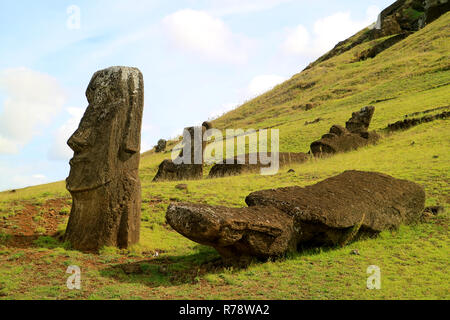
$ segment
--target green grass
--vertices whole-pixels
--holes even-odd
[[[311,142],[321,137],[334,124],[344,124],[353,112],[368,104],[376,105],[376,111],[371,127],[383,135],[379,144],[325,159],[312,159],[306,163],[283,168],[274,176],[247,174],[242,176],[192,181],[151,183],[160,162],[170,156],[170,151],[159,154],[149,151],[142,155],[140,173],[142,184],[142,222],[140,243],[126,250],[106,247],[97,255],[80,253],[50,237],[40,236],[27,248],[8,247],[14,227],[10,225],[0,230],[0,299],[291,299],[450,299],[449,276],[446,271],[449,262],[450,154],[450,123],[445,119],[390,134],[382,131],[388,124],[403,119],[404,115],[448,105],[450,100],[449,35],[450,12],[432,24],[370,60],[354,62],[358,53],[370,47],[374,42],[365,43],[319,64],[213,122],[217,128],[280,128],[281,152],[307,152]],[[411,180],[423,186],[427,195],[426,205],[444,205],[445,213],[437,217],[430,217],[418,224],[383,233],[377,238],[350,243],[342,248],[316,249],[294,254],[280,260],[253,264],[245,269],[224,269],[217,266],[218,255],[213,249],[196,244],[172,230],[165,220],[166,209],[171,202],[184,201],[239,207],[245,206],[245,197],[253,191],[297,185],[303,187],[351,169],[382,172],[398,178]],[[49,199],[69,198],[64,181],[0,194],[0,219],[9,219],[29,205],[41,208]],[[69,290],[66,286],[68,265],[78,265],[82,271],[82,290]],[[382,290],[366,289],[367,269],[372,264],[381,268]],[[291,107],[314,102],[317,107],[309,111],[295,110]],[[188,184],[188,192],[175,189],[180,182]],[[307,126],[303,123],[320,117],[326,120]],[[71,201],[60,211],[67,216]],[[58,233],[63,234],[67,223],[58,226]],[[307,89],[298,88],[314,81],[314,86]],[[36,235],[46,231],[40,225]],[[355,248],[361,255],[350,255]],[[170,140],[169,149],[177,143]],[[286,173],[291,167],[297,173]]]

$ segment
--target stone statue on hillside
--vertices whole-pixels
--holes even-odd
[[[248,206],[243,208],[234,208],[187,203],[173,203],[167,208],[166,219],[172,228],[189,239],[198,243],[214,247],[222,257],[226,264],[235,265],[246,265],[256,258],[263,261],[272,258],[283,256],[288,252],[300,251],[304,248],[328,246],[343,246],[352,241],[362,238],[375,236],[385,230],[395,229],[404,224],[414,224],[421,219],[425,203],[425,192],[422,187],[411,181],[397,179],[387,175],[374,172],[347,171],[337,176],[332,177],[311,186],[303,187],[298,186],[258,191],[250,194],[245,200]]]
[[[66,181],[67,187],[73,198],[73,203],[65,238],[76,249],[84,251],[97,251],[104,246],[114,246],[125,248],[139,241],[141,201],[141,187],[138,172],[140,157],[140,143],[144,96],[143,76],[138,69],[126,67],[113,67],[96,72],[92,78],[86,92],[89,105],[78,128],[67,143],[75,153],[70,162],[70,174]]]
[[[311,151],[316,157],[351,151],[369,145],[376,143],[379,139],[379,135],[373,131],[372,132],[368,131],[369,127],[375,111],[375,107],[371,106],[363,107],[359,112],[354,112],[351,119],[347,120],[345,128],[339,125],[333,125],[327,134],[323,135],[321,139],[316,141],[311,144]]]
[[[183,136],[183,142],[184,146],[175,162],[169,159],[164,160],[159,166],[158,171],[153,180],[154,182],[165,181],[197,180],[202,179],[203,175],[204,151],[206,147],[206,143],[203,138],[207,130],[204,124],[200,127],[189,127],[184,129]]]
[[[155,151],[156,153],[160,153],[165,151],[167,146],[167,141],[164,139],[160,139],[155,147]]]

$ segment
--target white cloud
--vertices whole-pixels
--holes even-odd
[[[46,176],[42,174],[34,174],[36,175],[32,175],[33,180],[34,179],[41,180],[45,180],[46,178]]]
[[[20,148],[29,142],[35,134],[39,133],[60,110],[65,101],[65,94],[55,79],[48,75],[25,68],[18,68],[14,69],[7,69],[0,73],[0,88],[4,90],[6,96],[0,116],[0,154],[14,154],[20,151]]]
[[[276,75],[260,75],[254,77],[246,88],[240,92],[240,97],[239,99],[241,102],[228,103],[222,104],[219,108],[212,111],[209,116],[209,119],[214,119],[219,117],[226,113],[235,109],[243,104],[247,101],[268,91],[272,89],[277,85],[286,81],[288,79],[282,76]]]
[[[366,18],[363,20],[353,20],[351,16],[350,12],[338,12],[323,18],[316,21],[313,28],[313,32],[307,30],[304,26],[300,25],[295,28],[287,30],[286,38],[282,46],[284,53],[291,55],[304,55],[314,57],[321,55],[333,48],[337,43],[348,38],[357,32],[375,22],[380,11],[376,6],[370,6],[366,12]]]
[[[70,137],[75,131],[77,129],[84,112],[84,109],[70,107],[66,109],[66,110],[70,117],[63,125],[58,128],[54,134],[53,142],[49,150],[49,159],[54,160],[67,160],[71,158],[74,152],[68,147],[67,142]]]
[[[277,85],[287,80],[287,78],[281,76],[275,75],[260,75],[253,78],[250,83],[247,89],[247,98],[252,98],[256,96],[260,95],[272,89]]]
[[[16,189],[50,182],[49,178],[43,174],[42,175],[41,171],[47,169],[40,164],[36,163],[19,166],[14,165],[10,165],[6,162],[0,162],[0,175],[3,179],[0,179],[0,192],[6,190]],[[32,173],[34,172],[40,172],[38,173]]]
[[[290,30],[289,31],[283,46],[284,51],[291,54],[301,54],[309,50],[308,45],[309,47],[310,41],[310,36],[308,30],[304,26],[300,25],[295,28]]]
[[[266,10],[270,9],[285,3],[291,2],[293,0],[212,0],[210,2],[211,8],[209,11],[216,15],[223,15],[238,14],[254,12]]]
[[[188,9],[175,12],[163,19],[163,26],[169,38],[174,45],[179,48],[197,54],[199,54],[209,59],[234,63],[245,63],[247,60],[247,52],[251,45],[251,41],[243,36],[234,34],[222,20],[211,15],[206,12]]]
[[[236,108],[241,104],[239,103],[224,103],[226,104],[222,104],[221,107],[217,109],[212,111],[209,115],[208,119],[215,119],[232,110]]]

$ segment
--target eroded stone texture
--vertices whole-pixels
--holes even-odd
[[[410,181],[396,179],[384,174],[372,172],[347,171],[339,175],[305,188],[293,187],[261,191],[250,194],[246,199],[249,208],[229,208],[185,203],[169,205],[166,216],[168,223],[178,232],[196,242],[214,247],[228,264],[239,264],[252,258],[264,259],[280,256],[291,250],[304,247],[341,245],[364,236],[373,236],[384,230],[397,228],[402,224],[416,223],[421,218],[425,202],[425,193],[422,187]]]
[[[190,156],[186,155],[186,159],[181,162],[183,163],[177,163],[171,160],[164,160],[160,165],[157,173],[153,180],[154,182],[163,181],[197,180],[203,178],[203,172],[204,152],[206,145],[206,143],[203,138],[206,130],[205,125],[200,127],[190,127],[184,129],[183,142],[186,146],[186,150],[190,150]],[[184,158],[184,147],[180,153],[179,158]]]
[[[155,147],[155,152],[157,153],[164,152],[166,150],[167,142],[165,139],[160,139]]]
[[[246,203],[250,206],[273,206],[293,217],[295,229],[299,231],[299,243],[311,243],[315,245],[335,245],[344,240],[346,235],[356,226],[361,226],[357,234],[376,234],[384,230],[397,228],[402,224],[416,223],[420,218],[424,209],[425,199],[425,193],[423,188],[415,183],[405,180],[400,180],[384,174],[372,172],[347,171],[339,175],[325,180],[314,185],[303,188],[299,187],[293,187],[261,191],[250,194],[246,199]]]
[[[203,166],[194,164],[175,164],[172,160],[166,159],[160,165],[157,173],[153,180],[154,182],[163,181],[172,181],[193,180],[197,180],[202,178],[203,174]]]
[[[226,263],[233,264],[246,264],[253,258],[264,259],[280,256],[291,250],[295,250],[295,233],[293,227],[293,219],[288,215],[275,208],[267,207],[237,208],[216,207],[199,204],[182,203],[168,206],[166,218],[168,222],[176,231],[195,242],[214,247],[220,254]]]
[[[140,157],[140,141],[144,96],[143,76],[138,69],[126,67],[113,67],[96,72],[93,76],[87,89],[86,96],[89,104],[78,128],[67,143],[75,153],[70,162],[71,168],[69,176],[66,181],[67,188],[72,195],[73,203],[65,238],[70,242],[73,248],[85,251],[97,251],[104,246],[117,246],[123,248],[139,242],[141,198],[141,188],[138,172]]]
[[[355,112],[352,114],[352,118],[347,121],[346,124],[346,129],[351,133],[356,133],[367,132],[369,127],[375,111],[375,107],[371,106],[369,106],[362,108],[359,112]]]
[[[332,126],[329,133],[325,134],[321,139],[316,141],[311,144],[311,152],[316,156],[320,156],[338,153],[351,151],[367,145],[376,143],[380,137],[376,132],[370,132],[368,131],[375,109],[373,106],[363,107],[359,112],[353,113],[352,117],[346,124],[346,129],[338,125]]]

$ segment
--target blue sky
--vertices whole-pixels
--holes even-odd
[[[38,1],[19,0],[0,2],[0,191],[65,179],[69,171],[68,161],[73,155],[65,143],[75,129],[87,105],[84,93],[94,71],[115,65],[137,66],[144,74],[145,88],[145,105],[142,140],[143,152],[149,149],[161,138],[170,138],[182,133],[184,127],[195,125],[223,113],[294,75],[337,43],[374,22],[379,11],[389,5],[393,0],[330,1],[284,0],[118,0],[75,1],[46,0]]]

